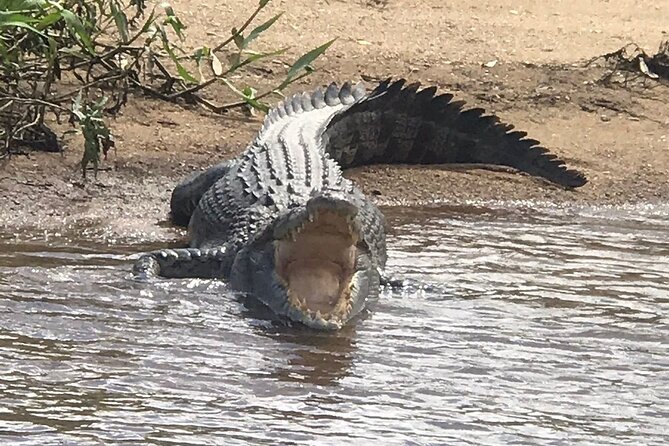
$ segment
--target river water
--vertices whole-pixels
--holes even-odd
[[[292,444],[651,445],[669,445],[669,207],[643,206],[624,208],[565,208],[494,205],[386,210],[391,229],[389,271],[393,277],[408,279],[404,287],[387,287],[371,313],[338,333],[321,333],[278,325],[220,282],[207,280],[161,280],[146,284],[129,280],[130,254],[165,246],[128,240],[105,241],[94,227],[56,234],[0,231],[0,445],[70,445],[133,444],[172,445]]]

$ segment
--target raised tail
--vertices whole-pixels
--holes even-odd
[[[533,139],[526,138],[527,132],[513,131],[514,125],[501,123],[498,117],[485,114],[482,108],[463,109],[464,101],[453,101],[453,94],[436,95],[436,86],[419,90],[420,83],[406,85],[406,80],[393,81],[385,80],[365,98],[334,116],[324,133],[325,149],[343,168],[374,164],[401,163],[406,164],[480,163],[509,166],[532,175],[539,176],[559,185],[570,188],[580,187],[588,181],[580,171],[567,168],[564,162]]]

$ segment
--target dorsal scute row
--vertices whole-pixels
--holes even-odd
[[[284,118],[294,116],[298,114],[305,113],[315,110],[342,105],[349,105],[354,103],[365,97],[367,93],[365,86],[361,83],[353,85],[349,82],[345,82],[340,88],[334,81],[324,91],[321,87],[311,92],[296,93],[280,103],[269,112],[265,119],[262,127],[259,133],[259,136],[263,133],[271,126]]]

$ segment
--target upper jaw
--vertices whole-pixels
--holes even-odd
[[[312,222],[315,214],[328,211],[338,213],[346,218],[354,233],[360,234],[362,229],[360,223],[356,217],[358,213],[358,208],[352,203],[345,199],[325,195],[313,197],[308,200],[305,205],[290,210],[280,217],[273,226],[273,240],[280,240],[290,235],[294,231],[304,227],[308,222]]]

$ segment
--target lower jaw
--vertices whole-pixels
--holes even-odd
[[[337,316],[332,316],[327,319],[312,312],[306,312],[290,304],[288,305],[287,314],[288,318],[294,321],[305,325],[311,328],[326,330],[337,330],[343,327],[348,320],[348,317],[343,316],[335,317]]]

